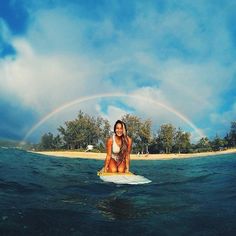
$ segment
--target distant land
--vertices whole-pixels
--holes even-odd
[[[0,147],[19,147],[19,141],[14,140],[0,139]]]

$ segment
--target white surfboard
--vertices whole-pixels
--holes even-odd
[[[146,184],[151,182],[152,181],[148,179],[143,176],[139,175],[136,175],[130,172],[128,173],[113,173],[103,172],[103,169],[97,173],[101,180],[105,181],[106,182],[110,182],[118,184],[129,184],[133,185],[142,184]]]

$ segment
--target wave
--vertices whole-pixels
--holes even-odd
[[[32,183],[26,183],[25,185],[17,182],[11,181],[5,181],[1,179],[0,182],[0,187],[2,191],[10,192],[18,194],[30,193],[42,191],[44,190],[44,187],[38,184]]]
[[[156,183],[153,183],[153,185],[160,186],[172,185],[176,185],[190,183],[201,183],[205,181],[211,177],[215,175],[217,175],[217,173],[212,173],[208,174],[199,176],[191,177],[190,177],[186,179],[173,181],[169,181]]]

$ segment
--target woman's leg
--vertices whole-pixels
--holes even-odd
[[[117,172],[117,165],[116,161],[112,158],[111,157],[108,167],[108,172],[115,173]]]
[[[123,160],[118,167],[119,168],[117,168],[119,173],[124,173],[125,171],[126,165],[125,164],[125,160]]]

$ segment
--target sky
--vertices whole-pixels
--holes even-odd
[[[169,123],[191,133],[192,142],[199,140],[203,135],[213,139],[216,135],[223,136],[230,130],[231,121],[236,121],[236,2],[229,0],[199,0],[195,1],[177,0],[65,0],[0,0],[0,139],[21,140],[37,143],[44,132],[57,132],[57,128],[64,125],[65,121],[75,119],[79,109],[92,116],[101,116],[109,120],[111,124],[126,114],[134,114],[143,120],[151,119],[154,134],[161,125]]]

